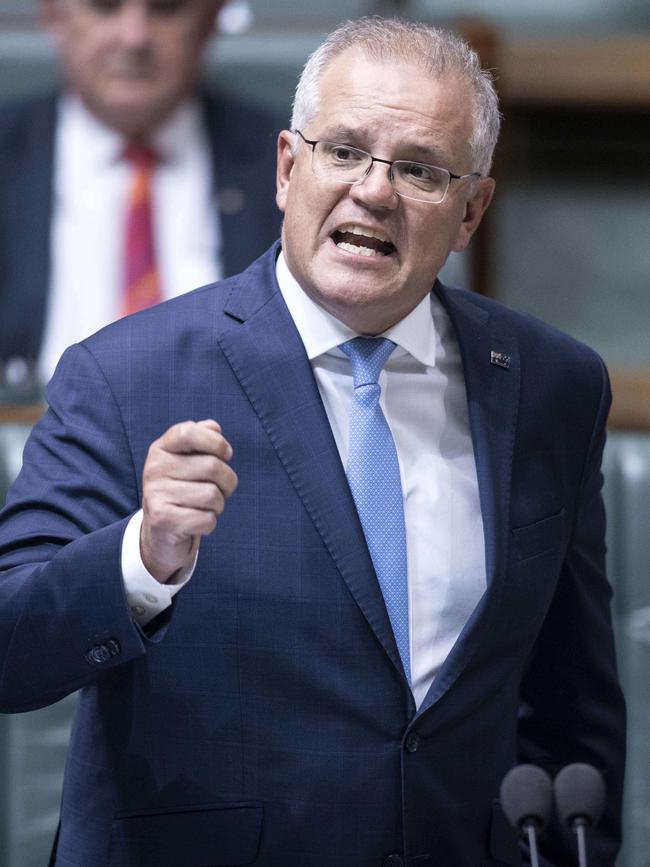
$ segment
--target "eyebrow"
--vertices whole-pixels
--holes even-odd
[[[449,161],[440,151],[436,151],[413,142],[404,146],[404,154],[408,152],[409,156],[400,155],[395,158],[401,160],[419,162],[444,167],[445,163]],[[331,141],[337,143],[344,143],[367,151],[368,145],[358,143],[362,140],[363,130],[355,130],[346,126],[330,127],[325,133],[319,136],[319,140]]]

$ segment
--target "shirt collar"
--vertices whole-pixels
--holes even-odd
[[[203,129],[202,110],[197,100],[187,100],[178,106],[172,113],[153,133],[151,144],[167,163],[171,161],[177,162],[182,161],[186,158],[188,151],[188,142],[192,142],[200,138]]]
[[[281,292],[304,345],[310,362],[336,348],[342,343],[359,335],[311,299],[294,278],[281,251],[276,262],[276,275]],[[436,334],[432,313],[432,296],[429,292],[408,315],[380,335],[391,339],[399,347],[425,366],[434,367],[436,359]]]
[[[100,170],[118,161],[124,149],[124,139],[122,135],[105,124],[90,111],[76,94],[66,93],[60,103],[58,128],[64,132],[68,148],[74,155],[74,161],[91,169]],[[201,109],[197,100],[187,100],[178,106],[166,120],[155,129],[151,136],[150,144],[166,162],[181,160],[187,149],[187,143],[200,134],[202,128]]]
[[[123,139],[121,135],[103,123],[88,110],[78,95],[67,93],[60,102],[57,133],[61,147],[57,150],[65,152],[69,156],[71,164],[77,166],[77,171],[101,171],[112,164],[118,159],[123,147]]]

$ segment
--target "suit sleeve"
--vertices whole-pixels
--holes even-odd
[[[148,640],[131,618],[123,585],[120,562],[121,539],[130,515],[139,508],[139,487],[129,445],[119,409],[106,380],[90,352],[82,345],[67,350],[48,389],[49,410],[32,432],[25,449],[23,467],[0,514],[0,712],[24,711],[49,704],[145,652]]]
[[[601,492],[602,484],[601,462],[605,439],[605,425],[611,397],[606,373],[603,366],[603,386],[601,400],[584,469],[574,524],[554,599],[530,659],[522,685],[518,761],[542,765],[553,777],[565,764],[587,762],[598,768],[604,776],[607,792],[606,810],[596,829],[589,832],[590,866],[595,867],[613,867],[621,838],[621,810],[625,756],[625,706],[617,675],[610,607],[611,589],[605,574],[605,515]],[[549,829],[542,842],[541,852],[553,864],[561,865],[575,861],[575,840],[556,825]]]

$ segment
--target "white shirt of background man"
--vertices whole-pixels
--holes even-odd
[[[132,168],[121,158],[125,142],[122,137],[95,118],[76,96],[68,95],[60,100],[55,145],[50,283],[47,303],[44,340],[38,362],[39,379],[47,383],[64,349],[114,320],[119,314],[123,285],[125,224]],[[163,298],[169,298],[223,277],[220,226],[214,195],[213,162],[198,103],[190,102],[181,105],[153,135],[151,144],[161,157],[153,179],[153,216],[156,254],[160,273]]]

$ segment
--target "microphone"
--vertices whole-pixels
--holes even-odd
[[[552,806],[552,785],[550,776],[540,767],[529,764],[523,764],[514,767],[506,774],[502,782],[500,792],[501,803],[507,818],[517,833],[527,837],[530,851],[531,867],[539,867],[539,858],[537,846],[537,834],[543,830],[550,817]]]
[[[563,768],[555,778],[554,789],[557,812],[562,822],[577,835],[579,867],[587,867],[586,829],[596,825],[603,811],[605,803],[605,786],[602,775],[597,769],[587,763],[574,763]]]

